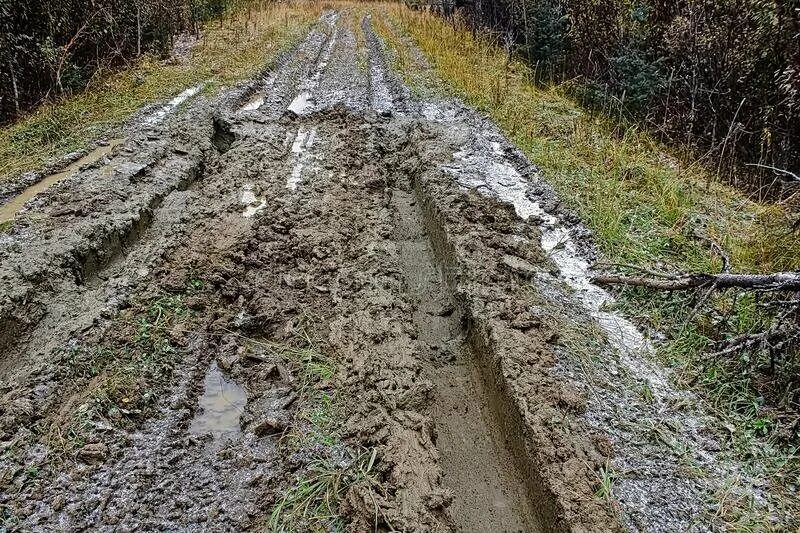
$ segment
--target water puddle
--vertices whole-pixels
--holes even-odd
[[[297,115],[301,115],[313,108],[314,104],[313,104],[311,92],[306,90],[298,94],[289,105],[288,109]]]
[[[47,176],[38,182],[29,187],[0,207],[0,222],[6,222],[14,219],[16,215],[23,207],[26,202],[37,195],[43,192],[55,184],[79,172],[82,168],[99,160],[110,153],[117,146],[125,141],[122,139],[113,139],[104,146],[100,146],[96,148],[58,172]]]
[[[222,373],[216,363],[212,363],[207,372],[204,381],[204,391],[199,400],[198,409],[189,429],[190,433],[197,435],[211,434],[215,439],[230,438],[234,437],[241,433],[241,429],[239,421],[247,402],[247,395],[245,390]]]
[[[146,124],[153,125],[157,124],[163,120],[167,115],[171,113],[181,104],[201,91],[204,87],[206,83],[200,83],[198,85],[188,88],[151,114],[145,121]]]
[[[301,126],[291,148],[291,152],[294,158],[294,165],[290,176],[287,180],[286,188],[295,191],[302,180],[302,173],[311,158],[313,157],[309,150],[313,145],[317,136],[317,129],[313,128],[308,130]]]
[[[288,106],[288,110],[299,116],[307,113],[315,107],[313,93],[318,88],[322,75],[328,64],[333,49],[338,39],[338,28],[334,29],[327,46],[323,51],[316,66],[315,73],[309,78],[302,81],[299,86],[299,93]],[[333,28],[338,17],[338,13],[333,13],[326,19],[330,27]]]
[[[261,211],[266,207],[266,198],[258,199],[253,191],[253,184],[246,184],[243,188],[242,194],[240,200],[240,202],[246,206],[245,210],[243,211],[242,216],[246,218],[251,218]]]

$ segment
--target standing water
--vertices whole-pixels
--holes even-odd
[[[212,363],[209,368],[205,377],[203,394],[200,398],[198,408],[190,427],[190,433],[197,435],[211,434],[215,440],[234,437],[241,433],[240,419],[247,401],[247,395],[245,390],[222,373],[216,363]]]
[[[104,146],[99,146],[82,157],[70,164],[60,171],[45,177],[41,180],[27,188],[8,202],[0,207],[0,223],[13,220],[18,212],[22,209],[25,203],[33,197],[46,190],[53,185],[77,173],[81,168],[97,161],[108,154],[117,146],[124,141],[121,139],[113,139]]]

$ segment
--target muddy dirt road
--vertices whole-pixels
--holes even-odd
[[[735,467],[715,461],[715,437],[704,430],[702,414],[673,401],[677,395],[650,364],[637,358],[646,342],[632,324],[600,307],[611,297],[585,281],[591,247],[576,219],[564,210],[532,165],[485,117],[452,99],[415,97],[391,69],[391,46],[374,33],[373,19],[384,15],[378,6],[371,13],[351,9],[327,12],[303,41],[257,79],[141,121],[91,163],[33,196],[0,241],[0,530],[208,530],[503,531],[703,530],[706,499],[721,481],[687,473],[686,463],[715,474]],[[588,374],[574,340],[592,341],[604,363]],[[649,402],[636,397],[643,383],[653,390]]]

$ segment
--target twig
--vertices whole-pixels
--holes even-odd
[[[641,272],[657,278],[668,279],[672,280],[679,279],[680,275],[671,274],[655,271],[632,264],[620,263],[613,263],[599,262],[592,265],[592,268],[609,268],[607,267],[624,268]]]
[[[800,290],[800,272],[780,272],[766,275],[725,273],[717,274],[691,274],[672,279],[657,279],[633,276],[611,275],[594,276],[591,280],[595,284],[608,285],[618,284],[644,287],[662,290],[684,290],[713,286],[718,289],[738,287],[745,288],[785,290]]]
[[[792,178],[797,181],[800,181],[800,176],[794,173],[787,170],[778,168],[773,166],[766,165],[754,163],[750,163],[745,166],[750,166],[762,168],[774,171],[775,172],[786,175]]]

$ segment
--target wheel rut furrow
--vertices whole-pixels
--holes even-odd
[[[413,320],[418,336],[417,347],[423,359],[424,374],[435,386],[435,399],[430,411],[437,431],[436,444],[440,454],[444,485],[453,491],[455,497],[448,513],[458,528],[464,531],[542,531],[529,501],[527,488],[494,418],[497,414],[490,407],[491,403],[466,337],[464,311],[452,295],[444,272],[437,263],[413,188],[408,190],[394,189],[392,195],[395,225],[394,232],[406,289],[414,305]]]

